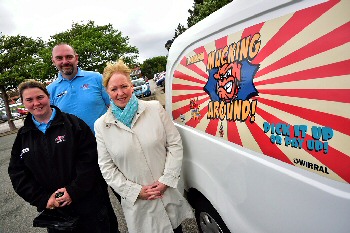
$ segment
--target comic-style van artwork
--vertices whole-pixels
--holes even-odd
[[[350,224],[350,135],[350,0],[310,1],[257,1],[252,3],[238,0],[231,3],[191,28],[175,40],[170,50],[167,64],[166,109],[171,115],[183,138],[184,150],[183,177],[189,200],[196,211],[196,217],[201,231],[208,232],[212,229],[222,232],[349,232]]]

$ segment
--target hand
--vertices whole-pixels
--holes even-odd
[[[163,184],[158,181],[157,181],[152,184],[147,186],[143,186],[139,195],[140,199],[147,200],[154,200],[160,198],[162,198],[164,193],[168,187],[164,184]]]
[[[63,207],[67,205],[70,205],[72,202],[72,198],[71,200],[70,196],[67,191],[66,188],[61,188],[57,190],[56,191],[54,194],[59,193],[57,192],[62,192],[63,194],[63,196],[56,198],[54,199],[59,203],[59,207]]]
[[[148,199],[150,200],[158,198],[162,198],[163,196],[163,195],[168,187],[168,186],[158,181],[155,182],[151,185],[150,186],[151,188],[146,191],[149,193],[153,193],[158,191],[161,194],[152,196]]]
[[[153,187],[150,186],[142,186],[141,193],[140,191],[139,197],[140,199],[145,200],[150,200],[148,199],[152,196],[155,196],[160,197],[161,195],[159,191],[147,191],[149,190]],[[154,199],[156,199],[155,197]]]
[[[56,192],[52,194],[49,199],[46,206],[47,209],[54,209],[55,207],[59,207],[60,205],[58,201],[57,202],[55,196]]]

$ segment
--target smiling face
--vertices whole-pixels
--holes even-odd
[[[106,89],[110,97],[117,106],[122,109],[126,106],[132,96],[133,90],[133,85],[132,85],[130,80],[125,74],[119,73],[114,73],[109,80]]]
[[[68,45],[62,44],[63,45],[58,45],[53,48],[52,53],[52,61],[56,68],[61,72],[62,76],[68,79],[72,79],[77,74],[78,56],[73,49],[73,48]]]
[[[49,95],[45,94],[40,88],[34,88],[28,88],[23,91],[22,96],[22,100],[24,105],[28,110],[35,118],[37,121],[41,122],[45,122],[49,120],[51,116],[52,112],[50,105]]]

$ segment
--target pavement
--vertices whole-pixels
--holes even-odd
[[[14,123],[16,127],[16,129],[11,131],[9,125],[8,121],[0,123],[0,137],[12,134],[17,133],[18,129],[23,126],[23,119],[25,118],[21,119],[14,120]]]

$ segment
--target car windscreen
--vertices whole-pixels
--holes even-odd
[[[140,80],[135,80],[132,82],[135,87],[143,85],[145,82],[146,81]]]

